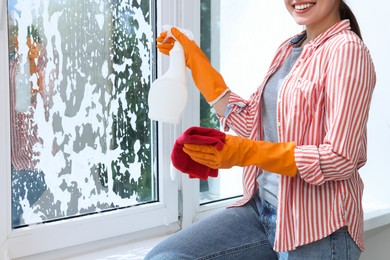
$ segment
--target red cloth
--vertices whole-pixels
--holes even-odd
[[[218,130],[210,128],[198,127],[191,127],[185,131],[176,141],[171,154],[171,159],[174,167],[184,173],[189,174],[189,178],[198,178],[202,180],[206,180],[209,176],[214,177],[218,177],[218,169],[213,169],[206,166],[198,163],[192,160],[190,156],[183,151],[184,144],[197,144],[214,145],[218,150],[222,149],[225,141],[226,134]]]

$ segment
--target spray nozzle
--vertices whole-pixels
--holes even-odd
[[[193,34],[190,30],[174,26],[170,25],[163,25],[162,27],[163,31],[167,31],[167,35],[163,43],[168,39],[170,38],[174,38],[176,40],[171,31],[172,28],[174,27],[181,31],[185,36],[191,40],[195,39],[194,38]]]

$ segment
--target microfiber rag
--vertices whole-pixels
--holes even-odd
[[[177,139],[174,145],[171,155],[172,165],[173,163],[174,167],[184,173],[189,174],[189,178],[198,178],[202,180],[206,180],[209,176],[214,177],[218,177],[218,169],[213,169],[206,166],[198,163],[192,160],[190,156],[183,151],[184,144],[196,144],[213,145],[219,150],[223,148],[226,134],[218,130],[212,128],[198,127],[190,127]]]

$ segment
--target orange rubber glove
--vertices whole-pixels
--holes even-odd
[[[216,102],[229,91],[220,73],[215,70],[210,63],[207,57],[193,40],[191,40],[176,28],[172,28],[171,31],[172,35],[178,40],[183,47],[185,55],[186,63],[187,67],[191,70],[192,76],[196,86],[208,102],[212,105]],[[169,52],[173,47],[175,39],[171,38],[167,39],[167,31],[161,33],[157,40],[158,44],[157,47],[161,53],[169,55]]]
[[[255,141],[247,138],[237,137],[239,136],[226,135],[224,147],[220,150],[210,145],[206,145],[184,144],[183,151],[189,155],[194,161],[214,169],[221,168],[230,168],[234,166],[243,166],[256,165],[262,169],[271,172],[289,176],[295,176],[297,172],[297,169],[294,156],[294,150],[296,146],[294,142],[276,143],[261,141]]]

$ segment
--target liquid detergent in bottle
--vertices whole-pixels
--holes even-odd
[[[180,121],[181,115],[186,105],[188,97],[185,57],[183,48],[179,42],[175,41],[173,48],[170,51],[170,56],[169,67],[166,73],[153,82],[150,89],[148,99],[149,111],[148,115],[150,119],[174,124],[178,124]],[[166,39],[173,37],[170,30],[173,26],[163,26],[163,30],[168,32]],[[184,34],[191,39],[193,38],[192,33],[189,31],[184,29],[178,28]]]

